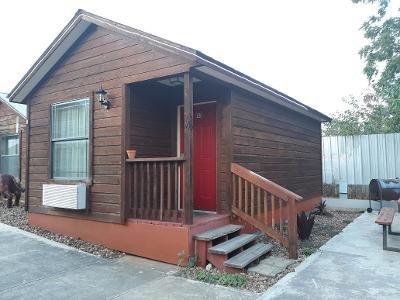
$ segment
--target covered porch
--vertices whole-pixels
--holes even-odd
[[[125,218],[130,219],[155,220],[190,225],[202,221],[206,216],[230,214],[229,197],[229,171],[230,159],[228,151],[229,137],[227,133],[229,122],[229,104],[230,98],[229,89],[220,83],[205,77],[187,72],[157,79],[131,84],[125,86],[125,117],[123,129],[123,151],[132,150],[136,151],[136,158],[128,158],[123,162],[122,179],[125,188],[124,203]]]
[[[262,231],[288,248],[291,258],[297,257],[297,224],[296,214],[302,197],[263,177],[235,163],[232,154],[232,123],[231,87],[213,78],[192,71],[184,73],[130,84],[124,86],[123,154],[128,151],[135,151],[135,158],[127,158],[122,162],[123,214],[128,222],[138,224],[155,224],[166,227],[187,226],[189,252],[193,253],[193,235],[231,223],[238,223],[246,226],[243,231],[252,232],[256,230]],[[313,206],[315,201],[308,202]]]

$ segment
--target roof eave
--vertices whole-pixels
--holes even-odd
[[[27,118],[26,116],[15,108],[7,101],[0,96],[0,101],[1,103],[6,105],[19,116],[26,120]]]
[[[168,51],[185,57],[196,62],[195,50],[149,34],[110,20],[106,19],[83,10],[79,9],[76,14],[39,58],[22,78],[9,94],[8,97],[11,102],[26,103],[26,98],[44,76],[43,73],[47,73],[65,53],[64,49],[72,46],[75,41],[87,30],[89,26],[93,24],[112,31],[116,32],[129,38],[131,34],[137,38],[141,38],[158,47]]]
[[[331,118],[311,108],[292,98],[288,97],[274,89],[265,86],[256,81],[252,81],[249,77],[246,77],[225,68],[219,65],[203,59],[198,61],[201,66],[194,68],[197,70],[207,75],[211,76],[228,83],[248,91],[270,101],[274,102],[287,108],[309,117],[322,123],[331,121]]]
[[[31,92],[40,82],[43,78],[54,66],[65,53],[80,37],[89,27],[92,24],[111,30],[123,35],[142,39],[163,49],[184,57],[200,64],[202,66],[196,68],[201,71],[203,67],[208,68],[209,75],[214,72],[213,76],[224,77],[226,81],[230,81],[236,85],[293,110],[297,111],[312,118],[321,122],[329,122],[331,119],[327,116],[305,105],[293,98],[246,75],[194,49],[177,44],[130,27],[101,17],[79,9],[76,14],[67,25],[28,71],[8,96],[10,101],[20,103],[24,103]]]

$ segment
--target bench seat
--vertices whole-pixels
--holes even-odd
[[[391,227],[395,216],[395,208],[383,207],[380,212],[376,220],[375,221],[376,224],[382,225],[383,229],[383,250],[398,252],[400,252],[400,248],[390,247],[387,244],[387,240],[388,234],[395,235],[400,235],[400,233],[391,231]]]
[[[380,212],[375,222],[376,223],[380,225],[384,225],[388,226],[392,225],[395,214],[395,209],[387,207],[383,207]]]

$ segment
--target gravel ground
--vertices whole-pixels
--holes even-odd
[[[330,214],[326,216],[315,216],[315,222],[309,241],[299,241],[299,257],[296,263],[291,265],[284,271],[273,277],[266,276],[255,273],[242,273],[242,276],[246,276],[246,283],[240,288],[255,292],[263,292],[276,283],[276,282],[287,274],[294,271],[295,267],[301,263],[305,258],[316,251],[329,240],[334,236],[341,232],[344,228],[362,213],[362,212],[351,210],[328,210]],[[272,256],[288,257],[288,253],[286,249],[276,242],[267,236],[261,235],[260,241],[274,244],[274,247],[272,251]],[[182,268],[176,275],[191,279],[196,280],[197,274],[203,270],[202,268]],[[222,273],[213,268],[210,272],[220,274]]]
[[[35,234],[57,242],[65,244],[72,247],[76,248],[85,252],[106,258],[116,258],[124,256],[124,253],[106,248],[106,247],[81,240],[79,238],[75,238],[58,234],[45,230],[35,227],[29,225],[27,219],[27,214],[22,206],[20,207],[13,207],[10,209],[6,208],[5,202],[0,202],[0,222],[12,226],[17,227],[21,229]]]
[[[329,240],[334,236],[341,232],[344,228],[356,218],[363,213],[363,211],[347,210],[337,210],[329,209],[328,211],[329,215],[325,216],[315,215],[315,221],[309,241],[299,241],[299,261],[301,261],[316,251]],[[265,235],[260,238],[261,241],[270,243],[274,245],[272,252],[272,256],[288,257],[288,253],[286,249],[277,242]]]
[[[253,292],[260,293],[265,291],[279,280],[288,273],[294,271],[294,265],[292,265],[284,271],[286,272],[280,273],[274,277],[265,276],[257,273],[240,273],[239,276],[243,276],[247,282],[242,286],[238,288],[243,289]],[[199,267],[190,268],[188,267],[184,267],[174,275],[194,280],[198,280],[197,276],[200,272],[204,272],[204,269]],[[228,273],[221,272],[214,268],[207,272],[212,274],[216,274],[223,275]],[[229,287],[229,284],[224,285]],[[213,283],[212,281],[208,283]]]

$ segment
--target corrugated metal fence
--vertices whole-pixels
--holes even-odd
[[[337,136],[323,137],[322,143],[323,157],[323,179],[324,183],[329,185],[336,184],[340,181],[345,181],[350,185],[368,185],[372,178],[391,178],[400,177],[400,133],[392,134],[380,134],[353,136]]]

